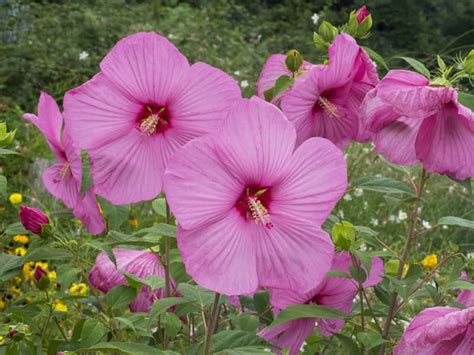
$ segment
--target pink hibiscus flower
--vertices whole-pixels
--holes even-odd
[[[154,33],[137,33],[119,41],[100,63],[101,72],[81,86],[68,92],[65,97],[65,117],[74,141],[79,147],[87,150],[90,156],[92,174],[96,193],[116,204],[131,203],[154,198],[161,192],[163,174],[170,156],[179,148],[192,139],[216,129],[220,124],[227,110],[241,95],[237,83],[225,73],[204,63],[196,63],[190,66],[186,58],[166,39]]]
[[[427,171],[449,175],[457,179],[462,180],[474,175],[474,112],[457,102],[457,91],[452,88],[436,86],[429,86],[429,81],[423,76],[413,72],[402,70],[391,70],[377,87],[369,92],[363,104],[366,129],[374,133],[375,150],[392,163],[403,165],[414,165],[421,162]]]
[[[291,77],[293,73],[289,70],[285,63],[286,55],[282,54],[274,54],[269,57],[265,63],[260,74],[256,84],[256,88],[257,96],[265,100],[265,91],[266,91],[274,87],[277,79],[283,76]],[[296,74],[297,79],[301,75],[305,73],[313,65],[305,60],[302,64],[299,70]],[[287,91],[279,94],[270,101],[274,104],[278,104],[283,96],[287,93]]]
[[[360,128],[361,117],[359,113],[361,104],[367,92],[377,84],[378,80],[376,69],[366,52],[358,46],[355,40],[347,34],[339,34],[329,49],[329,64],[312,66],[294,85],[288,94],[283,97],[281,105],[283,111],[296,128],[297,134],[297,144],[301,144],[305,140],[314,136],[327,138],[339,147],[344,148],[353,139],[365,142],[371,136]]]
[[[178,245],[188,272],[201,286],[228,295],[236,295],[254,293],[259,285],[263,287],[281,287],[308,290],[314,280],[321,280],[330,266],[333,254],[333,245],[328,235],[320,227],[347,187],[346,163],[340,151],[328,141],[323,139],[311,139],[295,150],[296,133],[292,125],[276,107],[256,97],[249,100],[241,100],[230,112],[222,128],[216,133],[191,142],[175,154],[166,171],[164,189],[172,211],[179,222],[177,234]]]
[[[394,349],[394,355],[426,355],[430,354],[442,355],[446,354],[461,355],[470,354],[474,353],[474,307],[470,307],[462,310],[457,308],[449,307],[434,307],[425,309],[417,315],[415,317],[405,331],[400,342]]]
[[[73,211],[74,216],[81,220],[91,234],[96,235],[101,234],[105,230],[106,226],[103,217],[96,199],[96,196],[92,187],[87,190],[87,191],[80,201],[76,205]]]
[[[466,289],[461,291],[459,295],[457,296],[456,301],[457,302],[467,307],[474,307],[474,291],[473,291]],[[467,280],[467,276],[466,272],[462,272],[461,276],[461,280]],[[472,282],[474,281],[474,277],[471,281]]]
[[[276,314],[282,309],[291,305],[304,304],[315,304],[334,308],[348,315],[351,311],[353,300],[358,292],[358,283],[352,279],[337,277],[325,277],[322,283],[312,283],[317,286],[307,293],[298,293],[293,291],[281,289],[270,289],[270,298]],[[321,334],[325,336],[330,336],[340,331],[346,322],[341,319],[328,319],[306,318],[287,322],[273,328],[266,328],[259,332],[259,336],[282,348],[290,349],[290,355],[294,355],[298,354],[301,347],[305,340],[312,332],[316,324]],[[383,281],[380,275],[384,273],[382,260],[377,257],[373,257],[371,261],[371,267],[370,272],[366,280],[363,284],[365,288],[373,286]],[[353,264],[349,253],[344,252],[335,255],[332,264],[331,270],[349,273],[349,267]]]
[[[57,105],[54,99],[46,93],[42,92],[38,104],[38,116],[26,112],[23,117],[35,125],[42,133],[55,156],[58,162],[44,171],[42,177],[44,186],[53,196],[62,200],[67,207],[72,208],[75,206],[80,198],[80,193],[82,181],[82,163],[79,149],[74,146],[67,131],[63,127],[63,118]]]
[[[116,265],[111,261],[105,252],[100,253],[97,257],[94,265],[90,272],[89,277],[90,284],[95,288],[105,293],[116,286],[123,285],[128,285],[123,273],[124,272],[131,274],[141,279],[145,279],[150,276],[157,275],[164,278],[165,272],[157,256],[153,253],[144,251],[128,249],[114,249],[113,253],[116,259]],[[165,296],[165,289],[157,289],[153,293],[149,286],[143,286],[140,291],[137,297],[130,305],[131,312],[147,312],[151,307],[155,299],[159,299]],[[173,279],[171,282],[172,289],[175,290],[176,286]]]

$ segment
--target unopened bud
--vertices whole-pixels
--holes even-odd
[[[470,75],[474,75],[474,49],[472,50],[471,50],[464,60],[462,66],[465,71]]]
[[[297,72],[303,62],[303,56],[296,50],[291,50],[287,52],[286,56],[285,63],[288,69],[292,72]]]
[[[49,225],[49,219],[44,212],[38,209],[32,207],[22,206],[19,215],[20,220],[25,229],[35,234],[40,235],[42,234],[42,225]]]
[[[338,29],[327,21],[322,21],[324,22],[320,25],[318,33],[322,38],[322,39],[330,44],[338,33]]]
[[[341,223],[336,223],[333,227],[331,233],[333,242],[338,250],[349,250],[351,246],[355,240],[356,233],[355,228],[351,223],[346,221],[342,221]]]

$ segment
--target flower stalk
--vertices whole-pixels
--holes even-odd
[[[209,325],[207,328],[204,346],[204,355],[208,355],[211,353],[209,352],[211,340],[212,335],[215,331],[218,321],[219,315],[220,303],[219,305],[220,294],[216,292],[215,295],[214,302],[212,307],[211,316],[211,320]]]

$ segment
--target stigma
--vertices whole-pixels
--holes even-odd
[[[65,179],[65,178],[71,174],[71,166],[70,162],[66,162],[59,171],[58,174],[58,178],[54,179],[53,181],[54,183],[58,183]]]
[[[255,196],[252,197],[248,196],[247,201],[248,207],[253,218],[256,224],[261,224],[268,229],[272,229],[273,225],[270,220],[270,217],[268,211],[259,199]]]
[[[326,114],[331,117],[339,117],[339,115],[337,111],[337,107],[332,103],[325,97],[324,96],[320,96],[318,100],[318,102],[319,106],[323,109]]]
[[[137,128],[142,134],[146,136],[150,136],[154,135],[158,131],[163,131],[167,128],[169,123],[164,113],[166,108],[162,108],[157,112],[153,112],[151,108],[148,105],[147,108],[150,114],[146,117],[142,119],[139,123]]]

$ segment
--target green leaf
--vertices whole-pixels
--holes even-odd
[[[284,75],[282,76],[281,76],[276,80],[275,85],[273,88],[269,89],[264,92],[265,100],[267,101],[271,101],[281,93],[288,89],[293,83],[293,79],[285,75]]]
[[[389,178],[383,177],[370,176],[368,177],[362,177],[353,182],[353,186],[362,188],[366,190],[387,193],[400,193],[413,195],[414,197],[415,193],[411,187],[400,181]]]
[[[347,273],[335,270],[330,270],[332,271],[327,272],[326,277],[334,277],[345,278],[352,279],[351,275]]]
[[[474,95],[467,93],[463,92],[459,92],[458,97],[459,102],[463,105],[474,111]]]
[[[447,289],[458,289],[465,290],[474,291],[474,285],[472,282],[461,280],[455,280],[457,281],[452,281],[448,283],[445,287]]]
[[[166,312],[160,316],[160,323],[164,326],[166,333],[168,337],[173,338],[177,335],[181,328],[182,324],[180,320],[175,314],[170,312]]]
[[[103,210],[104,216],[108,221],[108,225],[109,229],[117,229],[129,218],[130,210],[130,205],[115,205],[111,203],[104,199],[101,199],[100,204]]]
[[[163,223],[159,223],[149,228],[145,228],[138,231],[134,233],[134,235],[151,234],[156,234],[162,236],[170,237],[175,238],[176,236],[176,226]]]
[[[5,195],[7,191],[7,180],[5,176],[1,175],[0,176],[0,195]]]
[[[322,318],[324,319],[331,318],[345,319],[346,315],[338,310],[330,307],[323,306],[312,304],[308,305],[300,305],[290,306],[282,310],[275,321],[268,326],[272,328],[289,321],[297,319],[306,318]]]
[[[84,323],[82,327],[81,336],[81,347],[88,347],[93,345],[99,342],[104,336],[107,332],[105,327],[102,323],[97,320],[93,318],[88,318]]]
[[[244,331],[251,332],[257,332],[258,324],[259,326],[259,321],[258,317],[252,314],[247,313],[243,313],[238,316],[237,321],[237,322],[239,329]]]
[[[21,154],[15,151],[7,149],[0,148],[0,156],[3,155],[21,155]]]
[[[356,342],[351,338],[341,334],[334,334],[334,335],[344,346],[348,351],[350,355],[356,355],[360,354],[360,352]]]
[[[147,286],[154,290],[165,287],[165,280],[161,277],[157,275],[152,275],[144,279],[139,278],[132,274],[127,273],[123,271],[123,274],[127,281],[129,286],[134,288],[138,290],[143,286]]]
[[[186,304],[192,302],[194,302],[184,298],[178,297],[167,297],[154,302],[151,309],[149,313],[149,319],[147,327],[150,328],[155,321],[156,321],[157,317],[167,311],[171,307],[181,304]]]
[[[216,355],[267,355],[269,354],[268,347],[264,346],[256,347],[258,346],[245,346],[243,347],[236,348],[230,349],[226,349],[222,351],[216,353]]]
[[[370,58],[375,61],[378,65],[382,66],[386,71],[389,71],[389,69],[383,57],[379,54],[370,48],[368,47],[363,46],[362,48],[366,51]]]
[[[120,285],[122,286],[117,286],[113,288],[106,294],[105,298],[106,304],[110,307],[119,309],[127,306],[135,299],[136,295],[136,289],[128,286],[124,286]]]
[[[252,346],[264,346],[269,344],[265,340],[259,337],[254,333],[247,332],[239,330],[226,330],[218,333],[212,336],[210,349],[210,353],[224,352],[224,350],[227,355],[229,349],[238,349],[243,347]]]
[[[428,69],[426,68],[424,64],[417,60],[409,57],[397,57],[404,60],[418,72],[423,75],[429,79],[430,77],[430,73]]]
[[[78,351],[90,351],[113,352],[118,352],[127,354],[140,355],[179,355],[179,353],[171,351],[162,351],[154,347],[149,346],[141,343],[130,343],[108,342],[103,342],[105,343],[100,343],[85,349],[81,349]]]
[[[152,207],[155,212],[159,215],[166,218],[167,215],[166,210],[166,202],[165,198],[156,198],[152,203]]]
[[[268,291],[264,291],[262,292],[258,292],[254,294],[253,299],[254,305],[260,320],[263,324],[268,325],[273,321],[273,314],[271,308]]]
[[[178,285],[178,289],[181,293],[183,297],[189,301],[195,301],[199,305],[201,309],[203,309],[212,304],[214,299],[214,293],[210,291],[200,287],[196,285],[191,285],[182,283]]]
[[[357,334],[357,339],[369,350],[380,345],[384,343],[385,341],[379,333],[373,332],[361,332]]]
[[[462,227],[472,229],[474,229],[474,221],[470,221],[459,217],[451,216],[446,216],[444,217],[443,217],[438,220],[438,224],[443,225],[449,225]]]
[[[367,274],[363,268],[359,266],[353,264],[349,266],[349,270],[352,277],[352,278],[360,283],[363,283],[367,278]]]

